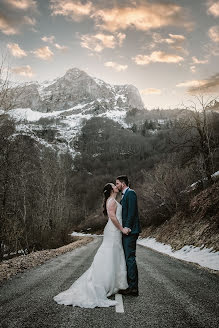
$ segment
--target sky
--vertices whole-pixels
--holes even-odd
[[[90,75],[101,79],[110,84],[131,84],[136,86],[140,92],[146,108],[176,108],[195,94],[202,92],[214,95],[219,95],[219,1],[213,0],[120,0],[0,0],[0,59],[5,58],[10,71],[10,78],[15,81],[24,82],[49,80],[63,76],[68,69],[75,67],[85,71]]]

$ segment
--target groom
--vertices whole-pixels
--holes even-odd
[[[141,230],[138,213],[137,197],[135,191],[128,187],[129,183],[127,176],[123,175],[116,178],[116,185],[119,190],[122,191],[122,198],[121,202],[122,208],[122,222],[123,226],[126,230],[127,234],[123,234],[122,239],[125,256],[127,268],[127,279],[129,287],[127,289],[118,291],[121,294],[126,295],[139,296],[138,287],[138,271],[136,261],[136,244],[139,234]]]

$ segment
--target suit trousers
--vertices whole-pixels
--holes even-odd
[[[122,239],[125,257],[126,261],[127,269],[127,281],[130,289],[138,289],[138,271],[136,261],[136,245],[139,234],[134,234],[124,235],[123,233]]]

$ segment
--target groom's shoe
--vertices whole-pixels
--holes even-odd
[[[118,293],[123,295],[126,296],[126,295],[129,296],[127,295],[134,296],[139,296],[139,292],[138,289],[132,288],[128,288],[124,290],[119,290]]]

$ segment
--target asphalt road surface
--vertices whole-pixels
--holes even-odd
[[[139,297],[123,296],[124,313],[116,313],[115,307],[88,309],[57,304],[52,297],[66,289],[89,267],[98,248],[102,241],[102,237],[98,237],[89,244],[80,248],[54,258],[39,266],[18,274],[0,285],[0,328],[43,328],[50,327],[55,328],[86,327],[119,327],[154,327],[163,328],[167,327],[180,328],[215,328],[219,327],[219,275],[208,271],[193,264],[184,262],[159,253],[142,246],[137,246],[137,260],[139,272],[139,283],[140,293]]]

